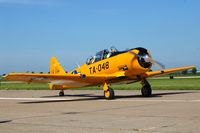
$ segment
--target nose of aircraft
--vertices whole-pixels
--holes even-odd
[[[133,52],[130,53],[134,54],[137,58],[138,56],[138,61],[141,66],[145,68],[151,68],[152,64],[153,65],[159,66],[162,70],[163,68],[164,70],[165,66],[157,61],[153,60],[153,59],[149,53],[147,49],[139,47],[140,48],[134,48],[139,51],[138,54],[137,54]]]
[[[140,57],[143,58],[146,63],[152,63],[152,56],[151,58],[149,54],[146,54],[143,56]]]

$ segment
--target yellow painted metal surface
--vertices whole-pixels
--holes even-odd
[[[128,69],[125,75],[127,76],[136,75],[142,73],[143,73],[149,70],[149,69],[142,68],[138,62],[137,57],[136,57],[128,52],[126,52],[112,57],[107,59],[102,60],[89,65],[85,64],[82,66],[76,69],[78,73],[79,72],[88,75],[105,74],[112,74],[120,71],[124,71],[122,70],[125,65]],[[138,50],[132,50],[136,53],[138,53]]]
[[[50,61],[50,74],[66,74],[66,73],[63,68],[57,60],[56,57],[52,57]]]

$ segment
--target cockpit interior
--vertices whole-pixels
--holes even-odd
[[[89,65],[102,60],[105,59],[106,59],[118,54],[119,53],[120,53],[115,47],[111,47],[109,50],[107,49],[102,50],[96,53],[95,56],[91,56],[87,59],[86,64]]]

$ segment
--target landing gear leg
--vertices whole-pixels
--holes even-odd
[[[142,96],[146,97],[150,97],[152,95],[152,91],[151,86],[146,79],[144,79],[141,81],[142,87],[141,91],[142,95]]]
[[[64,90],[62,90],[59,92],[59,96],[64,96]]]
[[[114,90],[113,89],[109,87],[107,83],[104,83],[103,85],[104,95],[105,99],[110,100],[115,98]]]

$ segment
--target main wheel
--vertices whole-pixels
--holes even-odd
[[[111,88],[110,88],[106,91],[104,91],[104,95],[105,99],[110,100],[115,98],[114,90]]]
[[[64,96],[64,91],[60,91],[59,94],[59,96]]]
[[[146,97],[150,97],[152,93],[152,91],[151,86],[147,85],[144,85],[141,90],[142,96]]]

